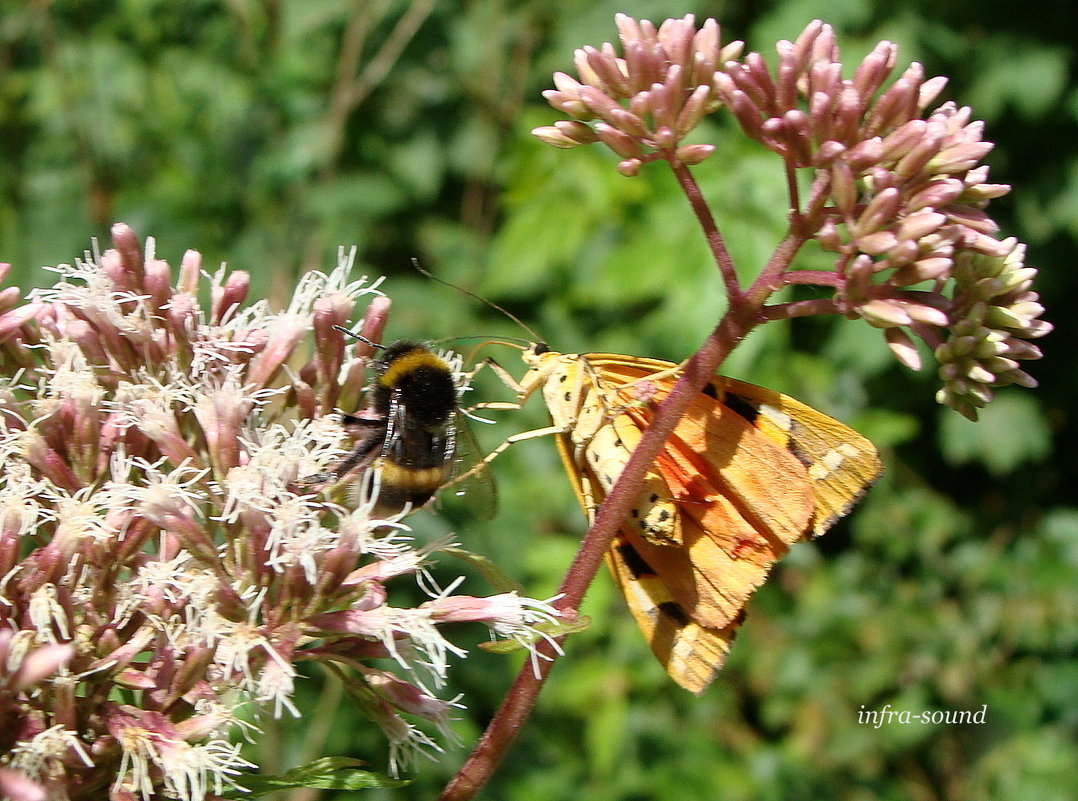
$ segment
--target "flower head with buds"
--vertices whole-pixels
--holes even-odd
[[[579,80],[560,72],[554,75],[556,89],[543,92],[550,104],[574,118],[532,132],[548,143],[563,148],[600,141],[622,158],[618,168],[624,175],[636,174],[644,162],[660,157],[686,164],[697,164],[713,152],[712,145],[680,145],[682,140],[706,114],[720,106],[712,78],[721,65],[741,54],[742,42],[721,45],[719,24],[710,19],[697,31],[691,14],[679,20],[667,20],[657,29],[648,21],[639,22],[621,13],[616,18],[624,55],[619,57],[610,42],[598,49],[588,46],[576,51],[575,59]]]
[[[362,351],[348,352],[341,333],[362,295],[374,296],[365,332],[378,338],[388,305],[374,284],[349,279],[354,254],[342,254],[336,270],[303,276],[287,309],[274,313],[263,300],[246,306],[247,273],[203,273],[197,253],[186,253],[175,281],[168,264],[143,251],[131,230],[119,224],[112,230],[116,249],[58,269],[60,281],[0,315],[5,363],[23,367],[2,389],[0,516],[0,791],[14,797],[201,798],[233,786],[248,764],[228,738],[238,725],[236,693],[258,713],[300,715],[295,695],[301,661],[320,661],[336,670],[390,740],[392,770],[414,758],[414,748],[441,749],[421,724],[445,734],[452,702],[436,698],[454,656],[465,654],[441,634],[446,602],[484,611],[470,617],[509,639],[553,611],[540,601],[448,595],[435,589],[417,609],[389,606],[386,584],[412,576],[421,589],[432,586],[426,564],[449,540],[414,549],[403,523],[375,518],[373,498],[351,510],[304,489],[303,477],[327,471],[348,451],[345,430],[335,409],[341,397],[358,398],[362,384]]]
[[[693,202],[734,303],[765,296],[787,283],[815,283],[834,288],[830,303],[777,304],[764,309],[768,320],[823,311],[859,318],[884,331],[888,345],[903,364],[919,370],[922,360],[912,338],[921,338],[935,353],[944,385],[938,400],[969,417],[991,399],[993,386],[1036,384],[1017,362],[1040,357],[1040,350],[1028,341],[1052,330],[1030,285],[1036,271],[1023,265],[1024,247],[1012,240],[996,239],[997,227],[984,210],[990,200],[1009,191],[1009,186],[987,182],[987,167],[979,163],[993,146],[983,139],[983,123],[971,119],[971,111],[948,102],[926,113],[946,84],[944,77],[926,78],[921,64],[913,63],[887,86],[897,62],[897,45],[881,41],[846,78],[832,27],[817,20],[810,23],[795,41],[779,41],[773,67],[758,51],[741,57],[742,43],[720,44],[718,23],[710,19],[697,29],[693,15],[656,25],[617,15],[622,54],[611,44],[576,50],[577,79],[557,72],[546,100],[572,118],[532,132],[557,148],[602,142],[621,158],[617,170],[631,177],[648,161],[667,160],[691,199],[700,193],[687,169],[714,151],[713,144],[681,144],[683,138],[708,114],[727,109],[744,133],[778,155],[785,164],[790,196],[791,233],[752,288],[742,293],[723,241],[702,199]],[[792,270],[793,255],[811,238],[836,255],[832,270]],[[798,170],[809,174],[811,194],[802,200]]]

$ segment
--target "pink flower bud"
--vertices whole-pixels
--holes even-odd
[[[832,135],[833,114],[832,109],[832,98],[830,94],[820,91],[815,91],[810,95],[809,112],[814,139],[819,142],[834,142],[845,149],[845,145],[835,141]]]
[[[215,288],[213,292],[211,315],[211,320],[215,325],[227,320],[229,315],[245,301],[250,284],[250,275],[245,271],[233,271],[227,277],[223,286]]]
[[[919,211],[904,218],[899,225],[897,233],[898,239],[909,240],[919,240],[940,228],[949,219],[943,214],[932,211]]]
[[[44,309],[44,305],[37,303],[32,303],[4,312],[0,317],[0,342],[6,341],[22,329],[22,327],[38,316]]]
[[[137,292],[141,292],[142,288],[143,270],[144,263],[142,250],[137,235],[126,223],[116,223],[111,227],[110,232],[115,248],[115,253],[118,257],[120,274],[114,274],[114,280],[117,286]],[[102,267],[105,261],[103,253]]]
[[[801,76],[802,67],[798,64],[794,46],[790,41],[781,40],[776,44],[779,58],[776,72],[777,76],[776,87],[776,105],[778,109],[791,109],[795,107],[798,95],[797,81]]]
[[[700,85],[695,88],[678,115],[675,125],[675,130],[680,138],[696,127],[708,111],[711,100],[712,88],[707,85]]]
[[[941,310],[927,304],[910,302],[904,305],[904,309],[914,323],[937,326],[942,328],[948,325],[949,319],[947,315]]]
[[[874,233],[890,223],[894,218],[900,206],[901,200],[900,192],[894,188],[888,188],[881,191],[871,199],[859,217],[852,233],[854,237],[858,239],[869,234]]]
[[[833,140],[826,140],[817,148],[814,160],[814,166],[819,167],[831,167],[846,151],[845,146],[840,143]]]
[[[844,159],[849,165],[855,174],[860,174],[880,162],[883,156],[883,141],[878,137],[872,137],[856,144],[848,151]],[[877,190],[882,187],[877,183]]]
[[[899,362],[910,369],[917,371],[922,369],[922,361],[919,353],[911,338],[901,327],[890,327],[885,330],[885,338],[888,346],[892,353]]]
[[[761,54],[753,52],[747,55],[745,59],[745,70],[743,74],[747,80],[747,85],[754,88],[769,110],[777,110],[774,105],[775,87],[765,62]]]
[[[612,53],[601,52],[590,46],[584,46],[583,51],[592,71],[600,80],[603,91],[614,97],[627,97],[632,93],[625,75],[623,75],[618,67],[617,60]]]
[[[884,137],[882,141],[883,152],[882,157],[892,161],[896,161],[904,156],[924,139],[928,130],[928,124],[923,120],[910,120]]]
[[[202,259],[201,255],[198,251],[187,250],[182,257],[177,286],[177,291],[193,295],[197,293],[201,277]]]
[[[761,130],[763,144],[767,147],[785,158],[790,154],[790,147],[787,141],[785,122],[781,118],[773,117],[764,121]]]
[[[635,158],[643,155],[643,150],[638,141],[621,131],[604,123],[599,122],[595,124],[595,131],[600,141],[606,145],[618,155],[624,158]]]
[[[700,163],[710,156],[716,149],[714,145],[706,144],[698,144],[679,147],[675,152],[675,158],[682,163],[690,166],[695,165]]]
[[[605,94],[606,88],[601,77],[595,70],[589,60],[588,53],[590,51],[594,52],[594,48],[587,47],[585,48],[580,48],[574,51],[574,65],[581,80],[585,87],[591,87]]]
[[[22,297],[22,291],[17,287],[8,287],[0,291],[0,313],[6,312],[18,304]]]
[[[0,768],[0,796],[9,801],[47,801],[49,795],[45,787],[17,771],[7,768]]]
[[[883,299],[875,299],[862,304],[858,307],[858,311],[865,320],[875,327],[885,328],[895,326],[909,325],[913,320],[902,306],[895,301]]]
[[[792,109],[784,114],[783,118],[786,140],[793,158],[795,167],[811,166],[813,159],[808,118],[805,113],[797,109]]]
[[[883,83],[895,66],[898,48],[894,43],[887,41],[880,41],[873,50],[861,63],[856,70],[853,80],[853,85],[862,96],[869,97],[875,93]]]
[[[959,173],[972,168],[988,153],[994,148],[993,142],[966,142],[954,146],[948,147],[934,154],[928,168],[933,172],[949,174]]]
[[[759,108],[755,105],[746,93],[736,89],[729,97],[727,103],[745,133],[752,138],[760,141],[764,141],[763,121],[761,117]]]
[[[53,675],[64,665],[68,664],[75,653],[74,646],[69,643],[42,646],[31,650],[22,660],[11,679],[12,688],[18,691],[23,691]]]
[[[839,93],[834,114],[834,119],[830,127],[830,135],[833,139],[852,145],[863,138],[859,132],[861,118],[864,108],[864,98],[852,86],[846,84]]]
[[[916,211],[927,208],[937,209],[954,201],[966,190],[961,180],[950,178],[940,178],[930,182],[928,186],[914,194],[907,203],[907,208],[911,211]]]
[[[721,38],[721,29],[715,19],[709,17],[694,35],[693,50],[695,51],[697,63],[703,64],[708,78],[720,62]]]
[[[925,81],[920,85],[917,102],[918,109],[922,110],[926,108],[935,100],[945,87],[948,82],[947,78],[943,76],[937,76]],[[920,65],[915,63],[910,69],[911,70],[915,67],[920,69]]]
[[[567,149],[575,147],[580,143],[563,132],[554,126],[540,126],[532,129],[530,133],[545,143],[558,148]]]
[[[805,27],[795,41],[793,51],[795,66],[798,72],[803,71],[816,52],[815,47],[822,35],[826,39],[831,27],[818,19],[813,19]]]
[[[594,131],[590,126],[578,121],[566,121],[564,120],[555,122],[554,128],[572,141],[581,144],[589,144],[597,141],[597,137]]]
[[[863,253],[873,256],[881,255],[895,247],[898,241],[895,235],[890,231],[886,230],[882,230],[860,236],[856,236],[854,240],[858,250]]]
[[[623,44],[627,45],[632,42],[638,41],[642,39],[642,35],[640,27],[637,21],[633,17],[620,12],[615,14],[614,19],[615,25],[619,33],[619,37]]]

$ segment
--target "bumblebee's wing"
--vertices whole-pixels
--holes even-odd
[[[493,478],[484,462],[483,453],[464,415],[458,412],[450,429],[454,442],[452,453],[453,462],[452,477],[461,476],[468,473],[466,477],[457,482],[450,481],[451,486],[445,490],[443,497],[461,497],[468,509],[484,519],[492,518],[496,509],[497,495]]]

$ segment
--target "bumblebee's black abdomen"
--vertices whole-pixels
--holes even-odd
[[[412,418],[404,418],[395,437],[385,444],[383,452],[385,460],[407,469],[422,469],[441,466],[449,462],[453,456],[455,444],[454,432],[451,426],[444,425],[434,430],[414,426]]]

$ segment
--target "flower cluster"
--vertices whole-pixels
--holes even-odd
[[[902,363],[919,370],[922,361],[912,338],[917,336],[935,351],[944,385],[937,398],[969,417],[992,398],[991,387],[1014,383],[1030,386],[1034,382],[1016,363],[1041,356],[1029,340],[1050,332],[1030,283],[1036,271],[1023,265],[1024,248],[1012,240],[996,239],[997,227],[984,210],[990,200],[1009,191],[1009,186],[987,182],[988,167],[978,163],[993,147],[983,139],[983,123],[971,119],[971,111],[948,102],[925,114],[946,84],[944,77],[926,79],[921,65],[913,63],[887,87],[897,61],[897,46],[881,41],[846,79],[832,28],[818,20],[810,23],[795,41],[779,41],[773,69],[758,51],[741,57],[742,43],[721,44],[719,26],[710,18],[698,29],[691,15],[656,26],[617,15],[623,57],[611,44],[577,50],[575,61],[580,80],[556,72],[555,89],[544,93],[551,105],[573,118],[532,132],[558,148],[601,141],[620,157],[619,171],[634,176],[645,162],[664,159],[679,169],[700,162],[714,151],[712,144],[680,144],[706,114],[727,108],[743,132],[780,156],[786,166],[791,198],[791,237],[800,244],[813,239],[836,256],[832,271],[791,272],[793,249],[787,249],[786,282],[816,283],[835,288],[831,311],[861,318],[884,331],[889,346]],[[811,171],[811,196],[802,204],[795,172]]]
[[[620,13],[615,17],[625,55],[620,58],[611,44],[605,43],[600,50],[590,46],[575,51],[575,64],[581,81],[561,72],[553,74],[556,88],[543,93],[550,104],[574,118],[570,121],[559,121],[555,125],[535,129],[533,133],[548,143],[563,149],[600,140],[623,159],[617,167],[624,175],[636,175],[643,163],[660,157],[686,164],[697,164],[714,152],[714,145],[680,145],[681,141],[704,117],[720,106],[713,81],[717,68],[740,55],[743,45],[738,41],[721,47],[720,26],[711,18],[697,31],[692,16],[667,20],[657,29],[647,20],[639,22]]]
[[[336,405],[356,402],[363,386],[364,343],[352,350],[334,325],[346,325],[361,295],[378,295],[376,284],[348,280],[353,256],[344,254],[333,272],[306,274],[285,311],[272,312],[265,300],[247,304],[248,274],[204,273],[197,252],[184,255],[175,283],[169,264],[145,253],[129,227],[113,228],[114,250],[58,269],[60,280],[20,305],[17,291],[5,290],[0,323],[0,354],[9,372],[0,396],[0,793],[11,798],[200,799],[233,784],[247,764],[229,737],[241,726],[241,711],[299,714],[293,699],[300,661],[320,661],[342,674],[351,693],[391,740],[391,769],[439,743],[414,722],[425,721],[444,737],[454,703],[433,694],[445,681],[449,653],[462,653],[438,631],[444,622],[481,622],[495,635],[531,642],[533,624],[551,620],[549,606],[511,593],[481,599],[440,590],[425,568],[431,555],[449,542],[414,548],[401,521],[376,519],[371,493],[351,510],[305,489],[304,477],[329,471],[348,446]],[[388,605],[386,583],[410,575],[430,598],[414,609]],[[379,337],[389,301],[375,296],[366,318],[364,333]]]

